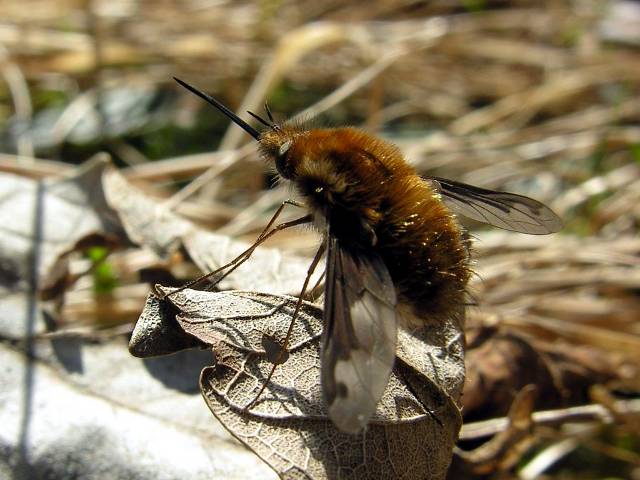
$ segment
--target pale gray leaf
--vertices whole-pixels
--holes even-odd
[[[39,303],[35,291],[46,283],[56,283],[52,268],[62,256],[74,250],[77,243],[90,237],[109,236],[115,243],[128,244],[127,239],[115,213],[107,204],[101,185],[101,179],[107,167],[105,157],[98,157],[81,168],[71,176],[59,179],[37,181],[8,174],[0,174],[0,242],[2,246],[0,257],[0,306],[3,314],[0,318],[0,334],[6,337],[16,338],[43,331],[44,327]]]
[[[270,383],[256,402],[246,409],[262,386],[272,366],[262,344],[265,334],[282,343],[296,300],[291,297],[236,291],[218,293],[186,290],[175,293],[166,299],[179,310],[176,319],[185,332],[212,346],[217,360],[214,366],[202,370],[201,389],[210,409],[232,434],[256,453],[284,478],[444,478],[461,422],[460,411],[448,391],[457,392],[460,385],[451,388],[440,385],[442,379],[424,377],[440,367],[432,362],[397,362],[381,400],[370,423],[361,435],[349,435],[337,430],[327,415],[320,388],[320,336],[322,328],[322,309],[305,302],[294,328],[287,361],[277,367]],[[460,361],[460,357],[451,354],[447,361]],[[412,333],[419,342],[420,330]]]

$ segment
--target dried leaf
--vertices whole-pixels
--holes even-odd
[[[527,336],[510,329],[481,328],[470,331],[467,358],[467,381],[462,401],[466,419],[494,417],[507,413],[516,393],[528,384],[536,384],[540,397],[539,407],[549,408],[587,403],[589,386],[594,383],[610,381],[618,377],[620,362],[591,347],[585,345],[568,348],[565,344],[551,343]]]
[[[63,285],[68,282],[68,272],[60,259],[77,249],[84,247],[88,239],[108,238],[111,246],[128,244],[127,239],[115,213],[107,204],[102,189],[97,187],[106,167],[105,160],[97,158],[80,169],[72,176],[59,180],[48,180],[36,181],[7,174],[0,175],[0,190],[2,194],[0,201],[0,243],[2,247],[0,255],[0,302],[4,314],[0,319],[0,330],[3,336],[16,338],[24,336],[26,327],[31,333],[41,332],[45,329],[35,294],[37,287]]]
[[[528,385],[517,393],[509,410],[507,427],[488,442],[469,452],[456,448],[455,453],[456,460],[454,472],[461,477],[464,471],[467,477],[471,471],[476,474],[486,474],[498,471],[506,471],[513,467],[521,457],[534,443],[532,415],[537,391],[535,385]]]
[[[260,398],[251,404],[273,366],[262,342],[266,335],[282,345],[296,302],[296,298],[251,292],[231,291],[218,293],[182,290],[166,298],[178,310],[176,320],[186,333],[213,347],[217,360],[215,365],[202,371],[201,388],[206,401],[213,413],[233,435],[248,446],[284,478],[378,478],[391,477],[416,478],[444,478],[460,425],[460,413],[448,391],[457,392],[461,385],[459,378],[449,373],[441,375],[440,367],[448,362],[461,363],[462,355],[443,354],[452,348],[437,343],[443,339],[460,338],[460,334],[435,336],[423,350],[432,361],[438,348],[437,361],[406,362],[400,354],[386,390],[368,428],[362,434],[354,436],[338,432],[327,416],[320,388],[320,336],[322,332],[322,311],[315,305],[305,302],[295,323],[288,349],[289,359],[279,366]],[[426,341],[419,332],[401,332],[401,342],[408,342],[400,350],[407,353],[413,344]],[[459,373],[463,367],[456,365],[442,370]],[[453,387],[444,384],[452,378],[457,379]],[[150,305],[162,301],[150,297]]]
[[[186,349],[204,345],[192,336],[185,333],[175,321],[175,311],[169,302],[160,302],[157,297],[150,295],[147,299],[145,306],[136,324],[129,343],[129,350],[132,355],[142,358],[171,354]]]

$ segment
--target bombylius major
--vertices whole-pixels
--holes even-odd
[[[307,129],[296,123],[277,125],[267,107],[268,120],[248,112],[268,128],[260,133],[215,99],[176,78],[178,83],[216,107],[258,141],[261,155],[275,167],[279,176],[294,185],[308,211],[307,215],[270,230],[281,208],[257,240],[256,245],[281,228],[310,223],[323,235],[322,244],[312,263],[292,319],[293,324],[312,272],[326,251],[326,269],[321,364],[321,383],[329,417],[341,431],[357,434],[367,425],[386,387],[396,356],[397,324],[407,318],[402,312],[409,310],[412,318],[438,322],[448,318],[465,303],[467,284],[471,273],[468,242],[454,214],[460,214],[497,227],[529,234],[549,234],[559,230],[563,223],[548,207],[528,197],[484,189],[440,178],[421,176],[406,162],[396,146],[356,128]],[[250,256],[251,249],[226,266],[234,267]]]

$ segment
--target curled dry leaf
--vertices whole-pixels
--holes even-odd
[[[168,355],[186,349],[204,345],[192,336],[185,333],[180,327],[175,320],[176,309],[168,302],[159,301],[157,297],[150,295],[147,299],[146,303],[130,339],[129,348],[131,354],[137,357],[144,358],[163,355]]]
[[[618,378],[623,363],[587,345],[573,346],[567,349],[567,344],[547,342],[509,329],[485,327],[471,330],[468,334],[469,342],[467,355],[468,369],[463,400],[465,419],[482,418],[504,414],[509,410],[516,392],[529,384],[535,384],[540,394],[539,408],[548,408],[587,403],[589,387],[595,383],[604,383]]]
[[[274,340],[282,345],[296,302],[293,297],[241,291],[211,292],[183,290],[163,300],[151,295],[132,337],[130,349],[134,354],[146,356],[156,353],[151,345],[167,346],[167,341],[161,338],[177,326],[195,342],[211,345],[216,357],[216,364],[202,371],[200,385],[206,402],[213,413],[231,433],[264,460],[283,478],[444,478],[461,423],[460,412],[454,400],[462,385],[463,362],[458,321],[439,327],[447,332],[427,338],[425,334],[435,333],[427,328],[412,332],[401,331],[398,358],[388,385],[369,426],[361,435],[349,435],[338,431],[327,417],[320,386],[320,338],[322,331],[322,310],[311,303],[304,303],[294,327],[287,352],[289,359],[278,367],[262,395],[252,404],[273,364],[269,361]],[[414,345],[421,345],[421,351],[414,355],[425,363],[418,363],[408,353]]]
[[[522,455],[532,446],[535,440],[533,432],[534,423],[532,417],[537,391],[535,386],[530,384],[521,389],[515,396],[508,413],[508,423],[506,429],[494,436],[490,441],[471,451],[465,451],[459,448],[455,448],[454,466],[450,472],[450,478],[469,477],[471,473],[478,474],[487,474],[498,471],[506,471],[513,467],[520,459]]]

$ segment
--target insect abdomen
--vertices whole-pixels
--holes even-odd
[[[381,255],[391,275],[400,299],[412,305],[417,315],[434,319],[444,318],[464,301],[464,293],[469,276],[468,251],[460,227],[434,191],[404,160],[395,146],[359,131],[351,129],[324,130],[311,136],[309,142],[301,142],[305,153],[299,157],[297,187],[315,213],[327,217],[332,235],[337,236],[343,245],[373,249]]]
[[[470,276],[469,263],[469,250],[456,220],[426,182],[416,174],[394,180],[395,185],[390,185],[389,209],[376,229],[379,242],[377,247],[385,262],[401,299],[412,305],[416,314],[436,321],[447,317],[464,302],[466,286]]]

